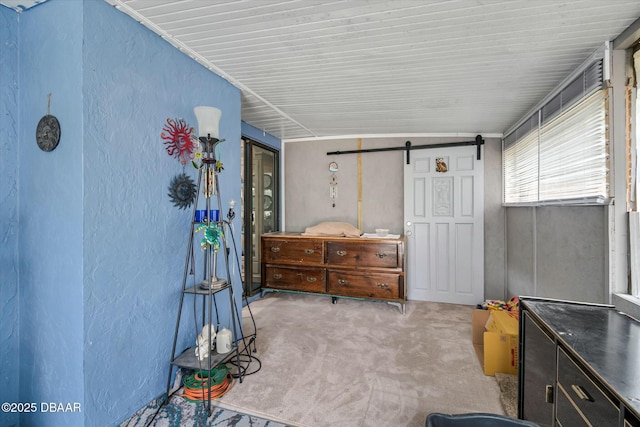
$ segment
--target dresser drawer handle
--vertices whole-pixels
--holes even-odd
[[[578,385],[572,385],[571,387],[576,394],[579,398],[580,399],[586,401],[593,402],[594,400],[582,386]]]
[[[336,255],[341,256],[345,256],[347,255],[347,251],[342,250],[339,250],[335,252],[338,254]]]
[[[376,258],[377,257],[381,259],[387,256],[387,254],[385,253],[381,253],[377,252],[376,254]]]
[[[280,248],[278,247],[272,247],[270,248],[271,252],[275,253],[280,252]]]
[[[313,254],[314,252],[314,250],[312,249],[306,249],[304,250],[305,254]]]
[[[317,278],[315,277],[307,277],[306,280],[311,283],[316,282]]]
[[[273,278],[276,280],[282,279],[283,275],[282,277],[282,274],[275,273],[274,275],[273,273]]]
[[[381,289],[389,289],[389,286],[385,283],[377,283],[377,287]]]
[[[343,279],[339,279],[338,282],[339,285],[348,285],[348,280]]]

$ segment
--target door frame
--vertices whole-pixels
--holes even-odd
[[[281,198],[280,173],[280,150],[268,145],[259,142],[247,136],[242,136],[243,144],[243,196],[242,200],[243,224],[243,244],[244,262],[243,260],[244,292],[246,297],[250,297],[259,293],[262,286],[254,289],[252,285],[252,278],[254,274],[253,265],[254,260],[252,250],[253,241],[251,232],[252,228],[253,199],[252,195],[253,181],[253,165],[252,161],[253,155],[253,148],[256,147],[273,153],[274,157],[274,165],[272,186],[272,190],[274,197],[273,209],[274,221],[274,231],[279,231],[281,222],[280,202]],[[261,246],[258,244],[258,252]]]

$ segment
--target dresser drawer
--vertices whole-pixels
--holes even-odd
[[[566,392],[568,399],[587,420],[594,426],[603,427],[619,425],[619,411],[616,405],[614,405],[604,393],[569,357],[561,347],[558,351],[558,383]]]
[[[268,263],[285,263],[292,264],[315,263],[322,263],[324,258],[323,247],[323,241],[319,240],[303,239],[292,240],[263,238],[262,243],[262,261]]]
[[[327,241],[327,264],[361,267],[370,267],[393,268],[398,267],[398,245],[393,243],[373,242],[351,242]]]
[[[320,268],[306,268],[284,267],[266,266],[264,273],[264,286],[270,288],[308,292],[321,293],[325,293],[325,270]]]
[[[402,278],[397,274],[373,273],[359,273],[335,270],[329,270],[328,273],[327,293],[335,295],[342,295],[356,297],[389,300],[400,299],[401,282]]]

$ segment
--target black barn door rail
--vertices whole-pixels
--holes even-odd
[[[416,145],[412,145],[411,141],[406,141],[405,146],[365,149],[339,151],[327,152],[327,155],[337,155],[350,154],[365,153],[391,151],[406,151],[407,155],[407,164],[410,164],[410,150],[440,148],[460,146],[464,146],[475,145],[477,148],[477,160],[481,160],[481,147],[484,143],[484,140],[481,135],[477,135],[474,141],[453,142],[432,144]]]

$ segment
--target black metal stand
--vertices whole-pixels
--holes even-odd
[[[227,222],[222,217],[222,206],[218,180],[219,166],[215,158],[214,149],[220,140],[209,138],[200,138],[204,146],[202,164],[198,174],[197,195],[194,202],[190,228],[189,240],[185,262],[180,301],[173,342],[167,386],[167,402],[168,402],[172,376],[174,367],[197,371],[209,372],[220,364],[235,357],[238,370],[237,377],[242,384],[243,378],[243,371],[240,364],[240,344],[243,340],[241,319],[235,301],[229,262],[229,252],[226,235],[231,234],[231,216]],[[196,321],[197,334],[205,324],[219,325],[220,321],[218,311],[218,295],[226,303],[225,292],[228,297],[230,322],[232,337],[231,351],[219,355],[216,350],[207,348],[209,355],[201,360],[195,353],[197,345],[188,348],[176,356],[176,350],[185,296],[190,295],[194,298],[194,320],[196,316],[196,299],[202,299],[202,314],[199,328]],[[203,281],[195,281],[195,270],[194,235],[196,231],[196,224],[203,225],[219,230],[218,247],[212,246],[209,242],[203,243],[204,253]],[[206,217],[199,224],[195,221],[201,189],[204,194],[206,202]],[[226,280],[216,277],[218,250],[222,250],[226,269]],[[203,390],[202,401],[206,403],[207,414],[211,415],[211,397],[208,388]],[[210,218],[213,195],[216,197],[219,219]],[[189,275],[193,276],[193,284],[188,286]],[[208,343],[212,343],[212,334],[210,334]]]

